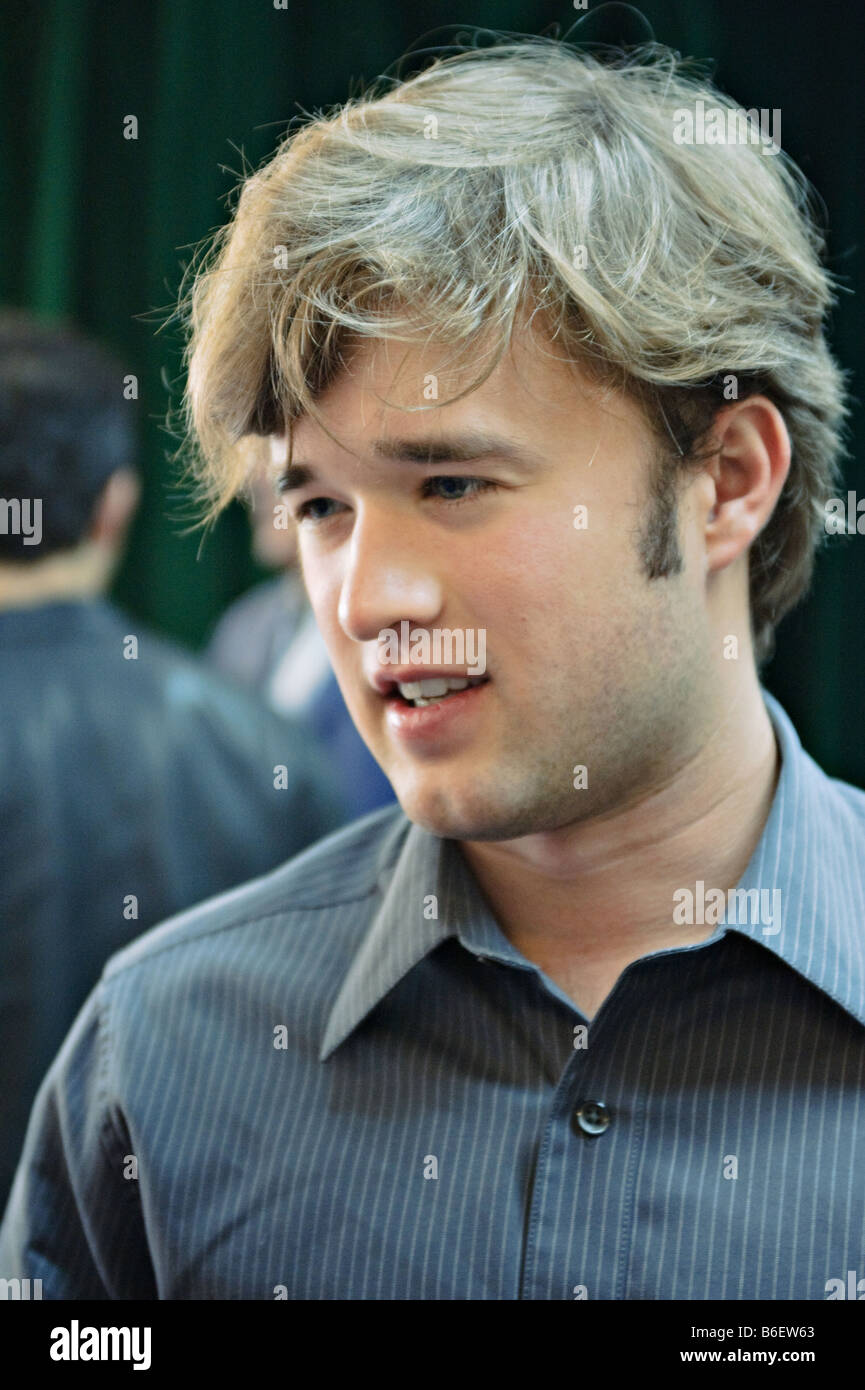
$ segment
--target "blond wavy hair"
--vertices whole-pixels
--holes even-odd
[[[483,363],[469,390],[483,382],[507,348],[520,313],[531,307],[566,356],[601,384],[623,390],[639,403],[658,443],[639,546],[647,576],[657,578],[681,569],[676,520],[677,479],[711,453],[710,429],[732,375],[740,394],[765,393],[783,413],[792,442],[792,467],[773,515],[750,550],[751,625],[758,664],[773,653],[775,625],[807,590],[823,528],[824,502],[836,489],[845,409],[843,375],[827,349],[822,325],[834,294],[809,184],[784,152],[767,154],[763,143],[683,144],[673,138],[675,114],[702,99],[711,106],[738,109],[693,66],[659,45],[597,58],[550,38],[509,38],[442,58],[409,80],[382,79],[370,91],[291,130],[267,164],[244,180],[233,216],[193,261],[180,301],[188,337],[183,429],[208,516],[214,516],[243,489],[263,438],[316,411],[316,399],[344,367],[347,347],[368,337],[417,343],[419,334],[451,345],[461,361]]]

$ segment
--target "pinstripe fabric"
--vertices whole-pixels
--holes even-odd
[[[766,695],[784,759],[770,818],[740,887],[781,891],[780,931],[759,922],[723,923],[700,945],[656,952],[628,966],[588,1030],[588,1046],[574,1048],[580,1015],[566,995],[514,950],[490,915],[455,843],[432,838],[390,807],[336,834],[278,871],[161,925],[112,959],[41,1087],[0,1238],[0,1276],[42,1278],[44,1297],[210,1299],[572,1299],[584,1290],[589,1299],[824,1299],[828,1280],[865,1276],[865,793],[827,777],[802,750],[787,715]],[[605,1102],[612,1119],[602,1135],[586,1136],[573,1117],[585,1100]]]

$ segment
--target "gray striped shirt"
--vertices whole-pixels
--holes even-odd
[[[701,944],[657,951],[627,966],[590,1026],[566,995],[509,943],[488,909],[456,843],[431,836],[390,807],[328,838],[278,871],[170,920],[112,958],[41,1086],[0,1237],[0,1278],[42,1278],[45,1298],[277,1299],[825,1299],[865,1288],[865,793],[827,777],[804,751],[784,710],[767,694],[783,765],[769,819],[726,917]]]

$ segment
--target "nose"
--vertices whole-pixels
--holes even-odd
[[[392,512],[367,506],[357,512],[348,551],[346,568],[342,581],[338,606],[338,620],[347,636],[360,642],[376,640],[382,628],[394,628],[403,618],[418,626],[431,626],[442,609],[443,593],[434,559],[414,526],[403,516],[396,522]]]

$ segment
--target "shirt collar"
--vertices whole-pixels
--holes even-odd
[[[863,795],[828,777],[802,748],[796,730],[777,700],[762,691],[777,737],[782,764],[769,817],[738,888],[763,890],[767,906],[780,901],[780,920],[750,921],[750,912],[737,914],[748,920],[719,926],[716,936],[733,929],[766,947],[865,1024],[865,870],[856,857],[861,854],[861,811],[857,814],[848,797]],[[325,1061],[392,988],[443,941],[454,936],[480,959],[492,957],[531,971],[536,969],[510,943],[496,922],[458,846],[402,820],[400,848],[379,873],[380,904],[357,951],[330,1012],[319,1056]]]
[[[776,732],[782,762],[778,783],[767,823],[738,888],[765,890],[770,900],[774,889],[779,890],[780,924],[743,921],[724,929],[738,931],[766,947],[865,1025],[865,864],[862,852],[863,808],[865,797],[861,791],[828,776],[803,749],[793,724],[778,701],[764,690],[763,695]]]
[[[320,1055],[324,1061],[373,1008],[419,961],[454,932],[440,909],[453,887],[448,868],[452,860],[441,852],[447,842],[402,819],[403,844],[395,863],[386,863],[377,876],[382,900],[360,945],[330,1013]]]

